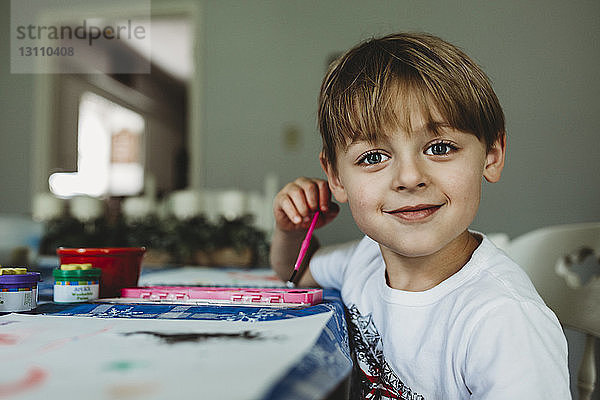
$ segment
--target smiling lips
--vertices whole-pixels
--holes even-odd
[[[400,218],[406,221],[420,221],[425,219],[432,215],[442,207],[442,205],[423,204],[419,204],[419,205],[403,207],[396,210],[386,211],[387,214],[390,214]]]

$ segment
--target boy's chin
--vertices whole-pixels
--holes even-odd
[[[396,257],[405,258],[405,259],[410,258],[415,259],[427,257],[431,256],[439,252],[442,248],[434,246],[424,246],[412,247],[408,248],[396,246],[391,246],[380,244],[381,247],[385,248],[385,251],[392,254]]]
[[[378,239],[370,237],[379,243],[380,247],[387,252],[393,253],[395,255],[406,258],[412,258],[425,257],[433,254],[440,250],[443,246],[438,245],[434,242],[420,240],[408,241],[396,241],[383,238]]]
[[[434,256],[443,252],[450,244],[462,236],[460,234],[455,237],[452,234],[451,237],[431,235],[412,235],[404,240],[391,240],[388,238],[372,238],[379,243],[383,251],[389,252],[396,257],[407,258],[420,258]]]

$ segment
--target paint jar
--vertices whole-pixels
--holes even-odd
[[[60,264],[85,263],[90,263],[95,268],[101,269],[102,273],[102,278],[100,284],[100,297],[103,298],[120,296],[121,289],[136,286],[140,275],[142,259],[146,249],[142,247],[112,248],[60,248],[56,249]]]
[[[92,264],[62,264],[61,267],[53,270],[53,275],[55,279],[53,302],[62,303],[70,303],[91,301],[99,298],[99,286],[101,271],[99,268],[92,268]]]
[[[28,272],[26,268],[6,268],[0,268],[0,313],[31,311],[37,307],[37,284],[40,280],[40,273],[36,272]]]

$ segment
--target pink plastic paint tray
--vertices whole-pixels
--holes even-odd
[[[322,289],[297,289],[275,288],[250,288],[228,287],[196,287],[174,286],[157,286],[155,287],[148,287],[126,288],[121,290],[121,302],[150,303],[163,303],[201,305],[235,305],[285,307],[298,307],[314,305],[320,303],[323,297]],[[115,299],[102,299],[109,302]]]

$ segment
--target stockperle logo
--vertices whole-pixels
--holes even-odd
[[[144,54],[150,54],[150,0],[130,0],[126,2],[111,0],[96,1],[84,0],[11,0],[11,73],[150,73],[150,59]]]

